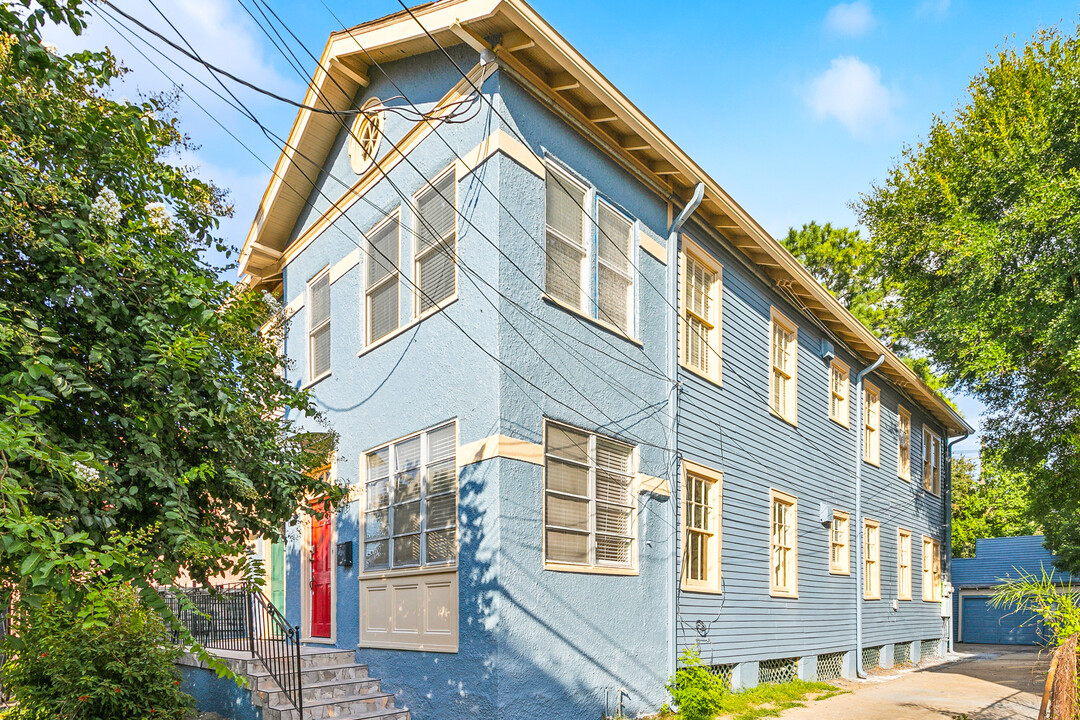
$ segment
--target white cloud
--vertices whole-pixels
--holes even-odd
[[[890,123],[899,98],[898,93],[882,84],[880,69],[852,56],[842,56],[832,60],[828,69],[811,81],[806,98],[807,104],[816,118],[822,120],[833,118],[846,127],[851,134],[857,137],[867,137],[876,128]]]
[[[855,0],[849,3],[841,3],[830,8],[825,17],[825,26],[830,32],[840,35],[855,37],[862,36],[876,25],[876,21],[868,4],[860,0]]]
[[[916,14],[921,17],[928,17],[938,19],[942,18],[949,12],[951,5],[951,0],[923,0],[916,9]]]

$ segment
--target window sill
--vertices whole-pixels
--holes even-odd
[[[680,358],[679,367],[715,385],[722,388],[722,374],[713,377],[685,363]],[[718,362],[723,362],[718,357]]]
[[[798,427],[797,418],[791,418],[780,414],[774,409],[770,406],[769,411],[772,416],[796,428]]]
[[[386,335],[366,345],[356,354],[359,358],[370,352],[387,343],[432,316],[436,314],[457,301],[459,296],[455,293],[454,295],[418,316]]]
[[[798,595],[797,591],[793,592],[782,591],[778,590],[770,590],[770,596],[774,598],[787,599],[798,599]]]
[[[565,563],[544,562],[544,569],[550,571],[584,574],[610,575],[623,576],[636,576],[640,572],[635,568],[630,568],[599,566],[580,565]]]
[[[632,344],[643,347],[643,343],[639,340],[629,335],[624,331],[616,326],[603,320],[593,317],[579,309],[572,306],[545,293],[541,295],[543,301],[577,316],[602,329]]]
[[[689,593],[716,595],[722,595],[723,591],[716,587],[712,586],[696,585],[684,583],[681,584],[681,591]]]
[[[423,652],[429,652],[453,654],[458,653],[458,646],[426,645],[422,644],[414,645],[405,644],[397,641],[383,643],[375,642],[361,643],[357,645],[357,649],[380,649]]]
[[[361,571],[359,575],[359,580],[372,580],[406,576],[415,576],[450,573],[456,573],[458,568],[456,564],[451,565],[403,568],[390,570],[376,571]]]
[[[864,463],[872,466],[878,468],[880,468],[880,461],[874,461],[867,459],[864,456],[863,461]]]
[[[830,420],[837,425],[846,429],[850,429],[850,422],[845,422],[834,417],[830,416]]]
[[[906,477],[902,475],[898,475],[898,478],[903,481],[910,483],[912,482],[911,477]]]
[[[898,596],[897,600],[901,601],[908,602],[912,600],[911,596],[906,597],[902,596]]]
[[[830,575],[843,576],[850,576],[850,570],[842,570],[838,569],[830,568]]]
[[[877,601],[881,600],[881,596],[880,595],[876,596],[868,596],[864,595],[863,598],[864,601]]]
[[[332,371],[327,371],[327,372],[311,380],[305,384],[300,387],[300,390],[307,390],[322,382],[324,380],[332,376]]]
[[[302,644],[336,645],[336,639],[332,638],[303,636],[299,639]]]

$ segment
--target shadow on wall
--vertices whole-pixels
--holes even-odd
[[[398,707],[408,707],[414,720],[492,718],[576,720],[614,713],[620,687],[639,685],[651,672],[630,647],[623,647],[622,675],[641,675],[637,678],[617,676],[612,670],[612,659],[587,646],[585,638],[572,636],[544,620],[552,614],[538,608],[552,607],[591,637],[605,632],[565,599],[546,595],[543,579],[499,552],[500,519],[497,484],[501,461],[491,460],[463,467],[459,479],[459,648],[457,653],[414,652],[359,648],[357,661],[368,665],[372,676],[382,678],[384,691],[394,693]],[[527,572],[527,586],[536,589],[535,598],[517,599],[500,583],[500,562],[515,564],[514,572]],[[619,647],[614,638],[601,637],[611,647]]]

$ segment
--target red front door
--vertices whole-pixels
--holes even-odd
[[[311,637],[327,638],[331,637],[331,574],[332,570],[331,557],[331,518],[328,512],[320,518],[312,518],[310,563],[311,567],[310,589],[311,593],[310,604],[311,609],[310,632]]]

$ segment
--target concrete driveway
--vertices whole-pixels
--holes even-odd
[[[865,681],[841,683],[852,692],[785,712],[780,716],[785,720],[940,720],[1036,720],[1050,655],[1031,646],[956,645],[959,660],[906,671],[881,671]]]

